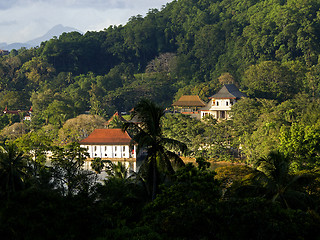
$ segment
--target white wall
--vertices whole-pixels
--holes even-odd
[[[234,100],[228,99],[215,99],[211,101],[215,101],[214,102],[211,107],[210,110],[221,110],[230,111],[231,109],[232,103],[230,102]]]
[[[205,111],[200,111],[201,117],[201,119],[205,116],[209,114],[210,115],[214,117],[212,118],[220,119],[221,117],[222,112],[223,110],[225,115],[224,119],[230,119],[229,112],[230,111],[232,106],[235,104],[236,100],[234,99],[212,99],[211,102],[209,102],[211,106],[210,106],[209,110]]]
[[[81,147],[88,149],[89,157],[92,158],[100,157],[101,158],[136,158],[136,148],[134,145],[134,154],[130,153],[129,145],[81,145]]]

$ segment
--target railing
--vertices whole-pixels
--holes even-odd
[[[117,161],[130,162],[135,162],[136,160],[136,158],[100,158],[103,160]],[[87,158],[86,161],[91,161],[95,158]]]

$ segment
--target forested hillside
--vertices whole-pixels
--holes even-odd
[[[99,32],[88,32],[83,35],[77,32],[67,33],[43,43],[38,48],[14,50],[9,55],[0,57],[0,108],[19,109],[29,109],[32,104],[35,115],[43,122],[48,121],[56,125],[57,114],[64,113],[63,121],[86,111],[101,115],[111,115],[116,110],[127,111],[131,109],[140,97],[148,97],[165,106],[170,106],[176,94],[180,95],[184,93],[199,94],[204,100],[219,88],[218,76],[226,72],[230,73],[241,88],[252,97],[267,98],[282,101],[292,98],[298,93],[305,93],[313,97],[319,96],[318,58],[320,50],[319,45],[320,24],[319,15],[320,2],[316,0],[237,0],[233,1],[227,0],[181,0],[171,2],[161,10],[152,9],[143,17],[138,15],[130,18],[125,26],[111,26]]]

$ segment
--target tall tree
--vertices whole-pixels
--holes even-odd
[[[284,205],[285,207],[290,208],[292,203],[300,205],[306,197],[304,193],[294,190],[293,186],[301,176],[299,175],[292,175],[290,172],[290,168],[291,162],[289,158],[283,154],[277,151],[274,151],[269,153],[266,157],[259,159],[258,164],[258,170],[262,173],[257,175],[258,179],[262,182],[266,190],[266,196],[271,198],[272,202],[278,201]]]
[[[243,84],[246,86],[248,94],[259,98],[274,99],[282,101],[292,98],[298,91],[300,86],[300,83],[296,81],[294,74],[285,66],[280,65],[278,62],[270,61],[266,61],[260,63],[256,65],[251,66],[245,71],[244,75]]]
[[[105,121],[103,117],[96,115],[81,114],[75,118],[70,119],[65,122],[63,126],[59,131],[59,139],[61,143],[65,144],[79,141],[87,137],[94,129],[101,128],[105,128],[106,121]]]
[[[302,169],[318,167],[320,163],[320,126],[319,122],[313,125],[307,125],[300,123],[293,123],[290,128],[286,127],[282,127],[280,130],[279,143],[279,151],[283,153],[284,155],[292,158],[295,164],[294,165],[295,169]]]
[[[13,193],[24,188],[24,184],[27,173],[26,168],[27,170],[27,165],[26,160],[21,151],[19,151],[17,147],[13,143],[9,143],[7,146],[1,147],[0,152],[0,185],[5,194],[9,197]]]
[[[63,148],[56,147],[53,151],[53,155],[51,163],[52,165],[53,178],[56,184],[58,189],[60,189],[63,195],[71,196],[80,193],[88,193],[91,189],[91,178],[94,174],[93,172],[89,172],[83,169],[83,166],[88,155],[86,148],[81,148],[78,143],[72,143]]]
[[[143,165],[140,169],[140,173],[146,173],[146,181],[149,185],[147,189],[153,200],[158,192],[158,187],[160,179],[160,173],[162,173],[166,176],[172,176],[175,172],[172,163],[172,161],[180,166],[184,164],[180,157],[175,152],[168,150],[167,146],[172,149],[175,147],[182,152],[186,152],[186,145],[176,140],[165,138],[162,133],[161,123],[161,119],[164,115],[164,109],[158,106],[149,100],[143,99],[136,105],[130,119],[136,119],[136,122],[131,121],[124,124],[123,130],[130,130],[133,134],[133,139],[138,145],[138,153],[143,150],[147,152],[146,158]]]

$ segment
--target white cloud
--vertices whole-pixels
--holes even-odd
[[[16,42],[25,42],[45,34],[49,29],[58,24],[73,27],[84,32],[89,31],[98,31],[113,25],[125,24],[131,16],[134,16],[139,14],[144,15],[150,8],[160,8],[168,2],[173,0],[156,0],[152,1],[146,0],[61,0],[0,0],[0,33],[0,42],[5,42],[9,43]]]

